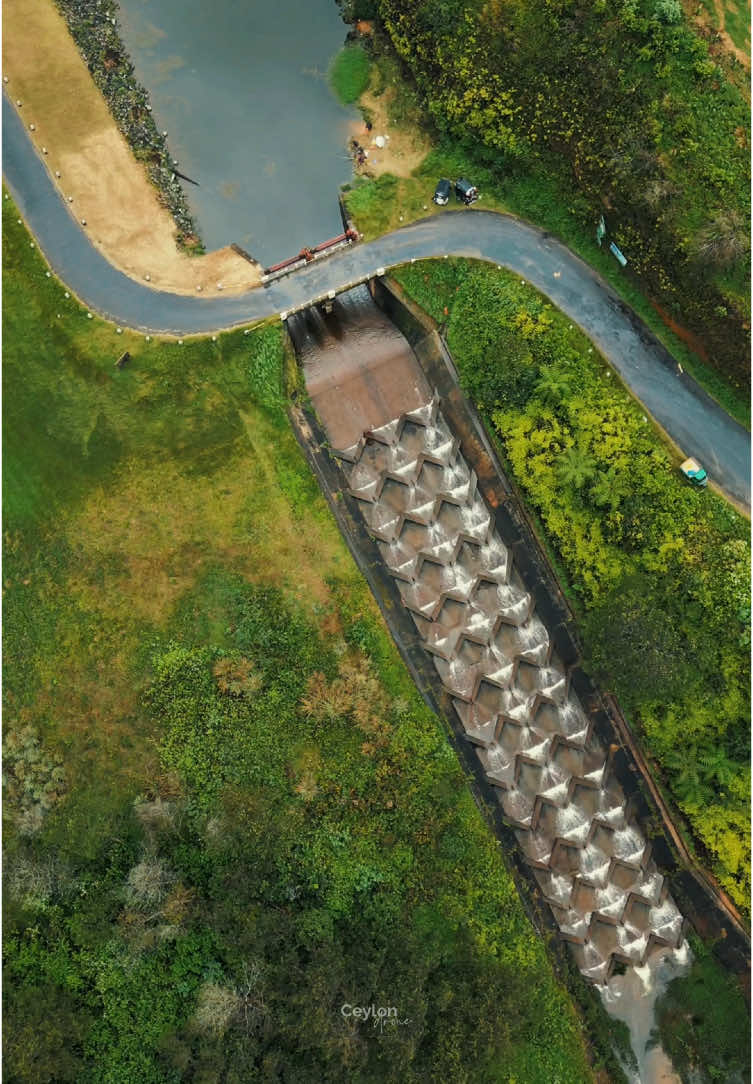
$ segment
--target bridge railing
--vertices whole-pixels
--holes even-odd
[[[349,228],[342,233],[321,243],[313,248],[305,247],[296,255],[267,268],[262,276],[261,283],[265,285],[284,275],[292,272],[308,264],[349,246],[359,239],[359,235],[355,229]]]

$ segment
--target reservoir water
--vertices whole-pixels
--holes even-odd
[[[313,245],[343,230],[337,200],[338,186],[352,175],[346,155],[347,129],[356,112],[341,106],[328,87],[328,63],[344,42],[346,29],[334,0],[278,0],[274,3],[191,0],[120,0],[121,32],[139,78],[149,93],[158,129],[168,131],[168,144],[181,172],[199,182],[199,187],[183,182],[205,247],[210,251],[236,241],[266,266],[296,253],[305,245]]]

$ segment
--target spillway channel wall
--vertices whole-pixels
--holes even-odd
[[[624,734],[625,722],[617,706],[606,701],[580,665],[580,641],[577,625],[519,498],[497,457],[477,411],[461,391],[458,372],[434,321],[390,278],[374,278],[368,285],[376,304],[388,315],[409,342],[428,380],[441,396],[443,413],[460,440],[464,454],[476,472],[483,495],[495,512],[497,530],[504,543],[513,550],[514,560],[528,590],[534,594],[537,611],[549,629],[556,648],[566,666],[570,667],[571,681],[583,705],[593,719],[598,737],[613,750],[612,768],[623,789],[633,814],[650,843],[657,866],[668,878],[675,901],[697,932],[712,945],[716,956],[725,967],[742,978],[749,996],[750,964],[750,942],[743,925],[728,913],[701,873],[692,868],[679,851],[671,831],[651,793],[649,784]]]
[[[749,979],[749,945],[744,932],[725,914],[704,882],[683,862],[628,743],[624,739],[610,708],[580,664],[580,642],[575,620],[515,490],[502,467],[478,415],[460,389],[457,371],[433,320],[412,302],[391,279],[379,277],[368,283],[374,300],[408,340],[428,381],[441,397],[443,414],[460,441],[462,453],[477,475],[479,490],[493,512],[499,537],[510,548],[515,564],[558,653],[569,672],[571,682],[601,741],[612,753],[612,768],[627,798],[629,809],[650,841],[657,866],[670,880],[671,890],[683,914],[706,940],[710,941],[719,960],[732,972]],[[502,847],[532,924],[549,944],[558,972],[581,1002],[589,1002],[591,993],[575,968],[529,866],[524,861],[513,831],[504,819],[492,785],[485,778],[480,763],[420,638],[374,540],[370,537],[338,463],[331,453],[324,430],[310,405],[302,401],[290,410],[293,428],[359,568],[367,580],[403,658],[425,702],[441,718],[470,783],[475,800]]]

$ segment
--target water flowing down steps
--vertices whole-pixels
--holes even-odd
[[[610,771],[609,754],[594,734],[529,594],[494,526],[493,516],[477,489],[476,478],[443,416],[437,394],[423,404],[365,433],[354,444],[337,452],[352,494],[411,615],[481,763],[559,927],[585,977],[598,985],[608,981],[618,963],[639,967],[681,946],[684,922],[651,855],[650,846],[626,810],[625,795]]]

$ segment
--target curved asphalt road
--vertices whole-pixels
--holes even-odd
[[[53,269],[86,304],[117,323],[150,332],[180,334],[205,333],[303,306],[307,302],[408,260],[450,254],[482,259],[508,268],[524,277],[582,328],[656,420],[686,454],[698,457],[713,479],[732,499],[750,508],[750,435],[686,374],[681,374],[672,356],[597,274],[553,237],[512,217],[484,212],[451,212],[418,222],[372,242],[354,247],[309,266],[269,286],[231,297],[197,298],[152,290],[116,270],[91,244],[59,195],[17,112],[3,93],[3,173],[15,200]]]

